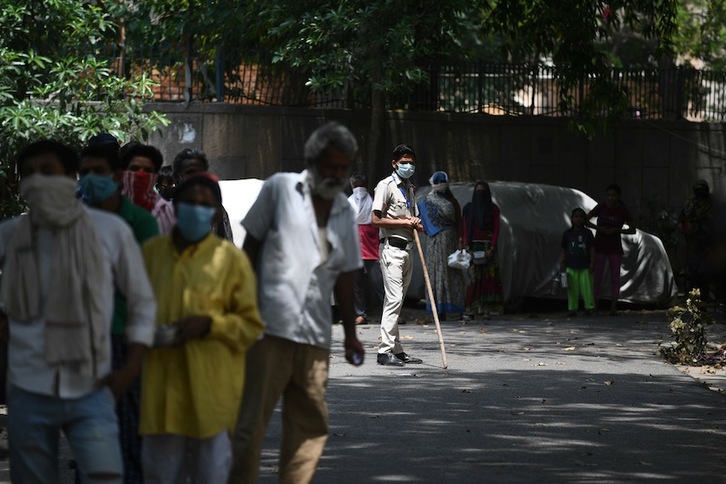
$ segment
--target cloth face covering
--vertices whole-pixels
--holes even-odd
[[[432,188],[435,192],[440,192],[438,193],[446,192],[446,191],[448,188],[448,183],[440,183],[433,185]]]
[[[123,176],[123,186],[122,193],[133,201],[133,203],[145,209],[150,212],[154,207],[157,200],[160,196],[154,190],[158,174],[154,173],[150,173],[143,171],[124,171]]]
[[[5,302],[7,313],[15,320],[24,323],[40,318],[45,318],[45,357],[48,364],[74,364],[83,376],[100,378],[96,362],[108,358],[106,322],[103,317],[103,288],[98,285],[103,276],[103,250],[94,226],[80,201],[75,198],[76,181],[68,177],[34,174],[20,181],[20,192],[30,209],[29,214],[21,218],[15,234],[8,245],[2,283],[0,287],[0,298]],[[36,255],[34,227],[54,230],[54,246],[46,297],[41,296],[41,283]]]
[[[353,189],[353,196],[356,203],[357,210],[356,215],[356,224],[371,224],[372,204],[373,202],[365,187],[357,187]]]

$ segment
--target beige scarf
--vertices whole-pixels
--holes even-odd
[[[10,317],[20,322],[27,322],[41,317],[45,318],[45,357],[48,364],[73,366],[82,376],[99,378],[97,363],[109,358],[108,339],[110,322],[104,319],[102,286],[103,266],[103,248],[89,215],[75,197],[76,183],[70,177],[35,174],[21,181],[20,192],[30,209],[28,214],[22,217],[15,233],[8,245],[0,288],[0,296]],[[54,239],[47,298],[42,300],[34,234],[34,229],[39,227],[54,230]]]

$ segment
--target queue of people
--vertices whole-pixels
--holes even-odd
[[[43,140],[30,144],[17,157],[21,196],[28,205],[28,213],[0,223],[0,298],[9,319],[8,428],[13,482],[58,482],[58,435],[65,433],[74,455],[79,480],[136,483],[216,482],[249,483],[258,481],[261,446],[275,406],[283,401],[279,477],[282,482],[311,482],[329,434],[326,392],[332,333],[330,302],[334,294],[343,321],[345,358],[352,365],[362,365],[366,355],[355,325],[367,323],[371,306],[366,299],[366,285],[380,272],[382,309],[377,364],[397,367],[424,362],[404,350],[400,336],[401,311],[411,279],[416,234],[426,231],[425,261],[435,302],[427,299],[427,310],[441,316],[484,319],[504,312],[498,256],[501,213],[485,180],[476,181],[470,202],[462,210],[450,188],[449,174],[436,170],[429,179],[432,191],[417,202],[412,177],[416,170],[416,152],[410,145],[396,145],[390,160],[391,173],[378,182],[371,198],[363,174],[348,175],[357,150],[357,140],[345,126],[331,122],[314,131],[304,146],[305,169],[299,173],[279,173],[267,179],[242,224],[247,234],[242,250],[234,247],[219,185],[203,152],[184,149],[165,173],[162,154],[152,146],[133,143],[123,147],[110,135],[95,136],[79,154],[60,142]],[[636,231],[617,184],[607,187],[605,200],[588,213],[578,206],[571,212],[572,227],[562,235],[560,264],[569,278],[568,311],[575,314],[582,296],[586,312],[595,311],[606,263],[610,268],[612,313],[616,312],[622,254],[621,235]],[[687,230],[697,234],[703,224],[703,200],[698,199],[689,210]],[[465,249],[472,259],[467,272],[449,266],[449,255]],[[342,193],[349,183],[354,193],[348,198]]]
[[[11,478],[14,482],[59,482],[58,441],[62,431],[71,445],[78,482],[174,483],[189,482],[256,482],[265,427],[279,398],[284,402],[280,479],[284,482],[311,482],[328,435],[328,414],[325,397],[332,331],[328,303],[335,292],[344,319],[346,358],[351,364],[362,365],[366,353],[355,332],[354,276],[362,267],[355,212],[342,192],[358,145],[347,127],[331,122],[315,131],[305,145],[306,171],[270,177],[244,222],[248,235],[242,251],[226,239],[221,190],[202,153],[185,150],[176,157],[170,178],[162,179],[165,197],[157,193],[164,159],[155,147],[137,144],[121,147],[109,134],[92,138],[80,154],[60,142],[44,140],[29,144],[17,157],[21,196],[28,206],[28,213],[0,223],[0,298],[9,320],[8,423]],[[298,257],[301,249],[310,257]]]

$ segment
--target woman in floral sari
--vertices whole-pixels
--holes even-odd
[[[463,314],[464,308],[465,273],[461,270],[450,268],[448,264],[448,256],[463,246],[461,208],[448,187],[448,175],[442,171],[436,171],[429,180],[432,186],[432,190],[420,204],[420,213],[426,213],[424,226],[429,237],[426,247],[426,263],[436,304],[438,314],[441,320],[445,320],[448,314]],[[426,297],[426,307],[428,314],[432,313],[431,303],[427,292]]]
[[[497,257],[497,242],[499,234],[500,220],[500,214],[499,209],[492,201],[489,185],[481,180],[476,182],[472,202],[464,207],[464,224],[465,234],[464,239],[473,256],[466,296],[466,311],[469,316],[483,315],[488,318],[491,314],[501,314],[503,310],[502,304],[503,300],[501,283]]]

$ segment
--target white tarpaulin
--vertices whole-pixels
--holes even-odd
[[[547,185],[510,182],[491,182],[490,186],[494,203],[500,207],[501,219],[498,247],[500,270],[505,301],[515,303],[523,297],[567,297],[564,289],[552,296],[552,276],[558,271],[562,233],[571,226],[570,215],[574,208],[581,207],[587,212],[596,206],[596,201],[579,190]],[[635,235],[622,235],[624,252],[621,274],[620,299],[628,302],[639,303],[667,303],[677,292],[670,263],[660,239],[648,233],[638,230]],[[451,189],[462,207],[471,201],[474,184],[452,184]],[[424,298],[423,282],[416,278],[415,282],[421,286],[409,289],[409,296]],[[607,268],[603,283],[603,298],[609,298],[610,287]],[[430,190],[428,186],[417,191],[417,199],[422,200]]]
[[[587,212],[596,205],[595,200],[575,189],[545,185],[510,182],[490,182],[493,200],[501,210],[501,223],[499,241],[499,262],[505,301],[515,303],[525,297],[566,298],[564,289],[552,296],[552,277],[558,270],[562,234],[570,225],[571,210],[579,206]],[[621,271],[620,300],[636,303],[667,303],[677,292],[670,263],[660,239],[639,229],[635,235],[622,235],[624,255]],[[224,205],[229,215],[236,245],[241,246],[245,234],[240,223],[259,193],[263,181],[258,179],[243,179],[220,181]],[[409,298],[424,299],[425,290],[420,264],[415,254],[414,276],[408,294]],[[463,208],[471,200],[474,184],[452,184],[451,189]],[[608,298],[610,293],[607,267],[603,284],[603,297]],[[417,190],[417,199],[422,199],[429,192],[429,186]],[[426,236],[422,234],[422,246],[426,245]]]
[[[220,187],[222,194],[223,205],[228,214],[233,233],[234,243],[241,248],[246,233],[240,223],[256,199],[262,187],[263,181],[255,178],[248,179],[226,180],[220,180]]]

